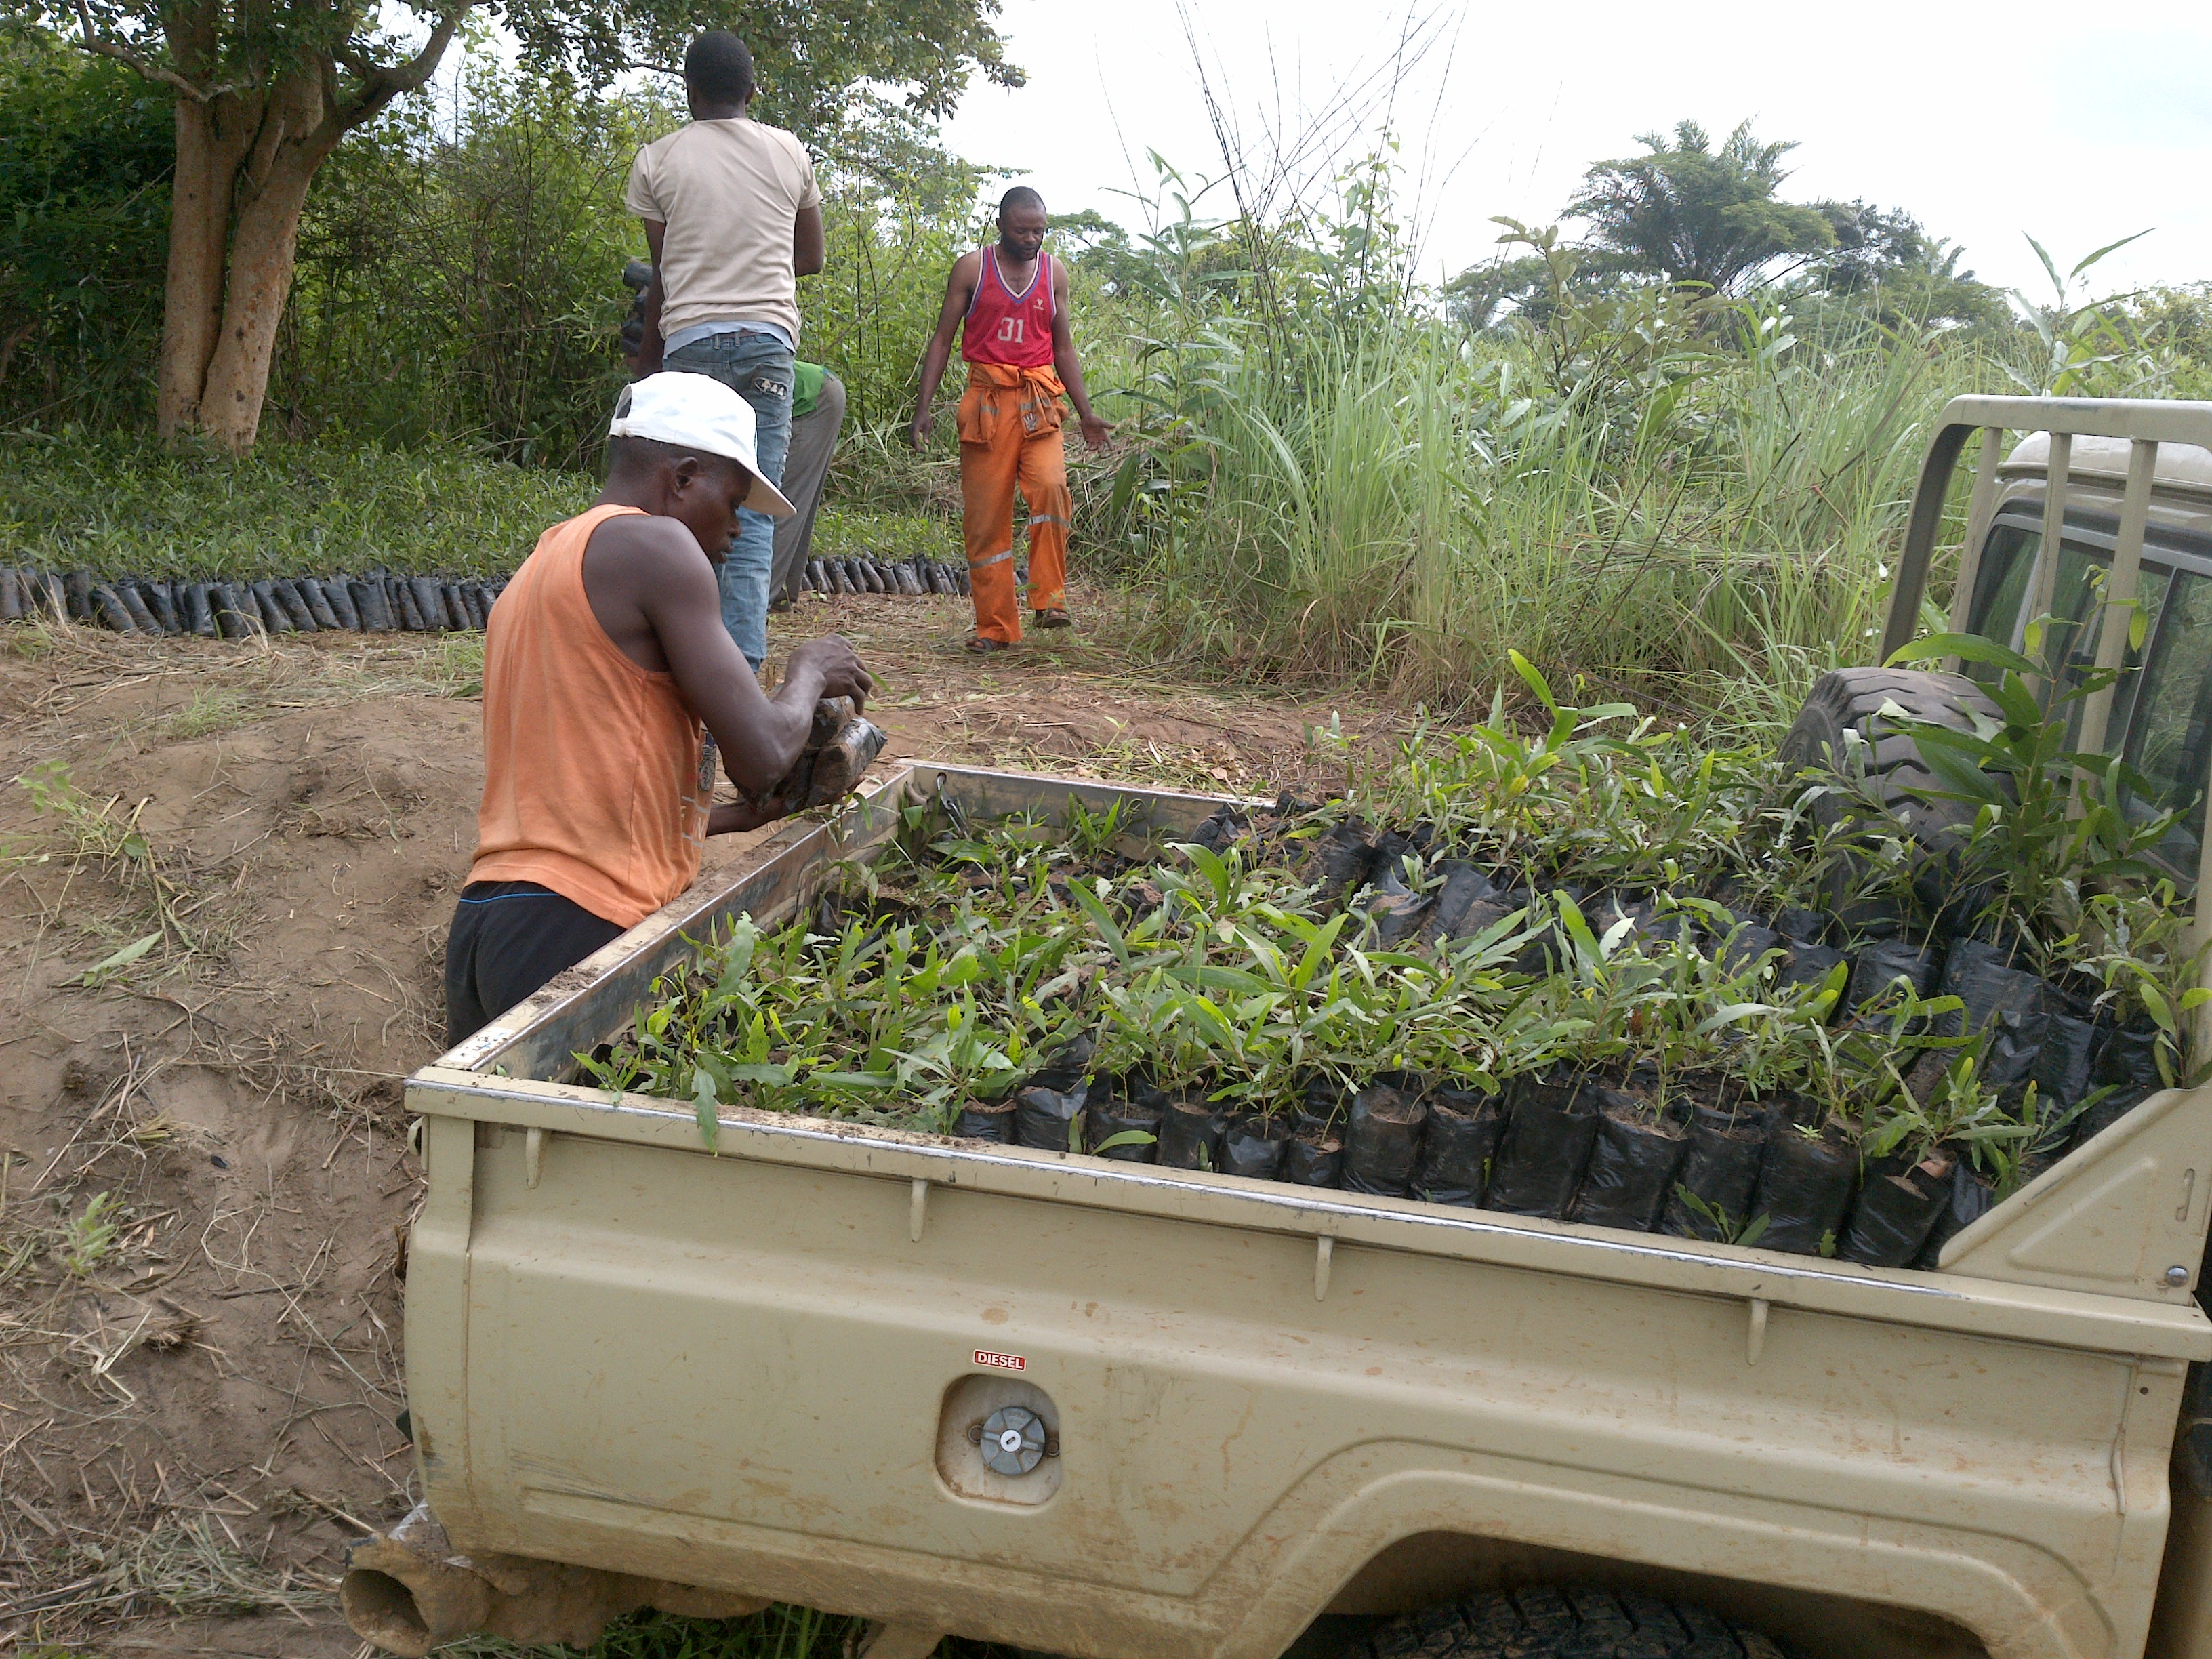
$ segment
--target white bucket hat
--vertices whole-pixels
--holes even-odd
[[[792,503],[763,476],[757,457],[755,411],[736,391],[708,375],[682,372],[663,372],[649,375],[623,388],[609,428],[609,436],[646,439],[732,459],[745,469],[753,483],[742,505],[772,518],[787,518],[796,512]]]

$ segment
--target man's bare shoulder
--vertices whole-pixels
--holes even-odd
[[[982,254],[981,250],[971,250],[956,258],[951,271],[951,282],[956,286],[972,287],[980,278],[982,268]]]
[[[689,530],[674,518],[652,514],[626,514],[607,519],[595,529],[586,546],[586,556],[593,574],[617,578],[649,576],[657,580],[694,575],[712,581],[712,565]]]

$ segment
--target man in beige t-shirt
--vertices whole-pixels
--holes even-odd
[[[764,476],[780,484],[790,434],[793,363],[799,328],[795,277],[821,271],[825,261],[820,196],[811,159],[794,136],[749,118],[755,79],[750,54],[734,33],[714,30],[691,42],[684,65],[691,123],[641,150],[629,176],[626,205],[643,220],[653,272],[644,297],[644,335],[636,369],[641,375],[665,370],[708,374],[737,391],[755,411],[757,457]],[[747,509],[720,573],[723,619],[739,649],[757,671],[765,657],[773,530],[769,519]]]

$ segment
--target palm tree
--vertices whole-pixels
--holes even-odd
[[[1656,133],[1638,137],[1648,155],[1595,164],[1567,210],[1589,226],[1589,243],[1624,272],[1729,295],[1756,285],[1780,259],[1808,257],[1832,246],[1837,237],[1828,217],[1815,208],[1777,200],[1777,192],[1789,174],[1778,165],[1795,143],[1759,142],[1747,120],[1716,150],[1704,128],[1686,119],[1675,125],[1672,140]]]

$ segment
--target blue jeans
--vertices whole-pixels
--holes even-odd
[[[769,335],[750,330],[720,333],[687,345],[664,357],[664,370],[708,374],[740,393],[755,412],[757,451],[763,474],[780,487],[791,432],[793,354]],[[767,652],[767,620],[773,552],[773,519],[745,508],[739,513],[739,528],[719,573],[722,618],[736,645],[757,672]]]

